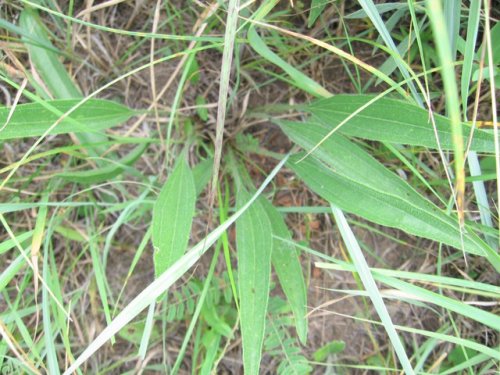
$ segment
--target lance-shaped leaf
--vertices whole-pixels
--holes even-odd
[[[271,256],[273,243],[271,225],[265,211],[260,202],[256,201],[236,223],[236,234],[238,269],[238,282],[240,298],[240,322],[243,350],[243,359],[245,374],[258,375],[259,371],[264,337],[266,317],[270,286]],[[240,208],[251,199],[251,195],[241,187],[237,195],[237,203]]]
[[[358,215],[378,224],[401,229],[409,233],[444,243],[471,253],[485,256],[500,271],[500,257],[473,233],[464,228],[465,233],[460,233],[457,217],[447,215],[431,202],[423,197],[408,184],[377,161],[361,148],[338,134],[333,134],[309,157],[299,162],[304,155],[302,153],[291,158],[288,164],[310,188],[325,199],[344,210]],[[322,133],[317,127],[296,123],[287,122],[280,125],[288,136],[306,150],[310,150],[322,139]]]
[[[307,297],[306,286],[299,258],[299,254],[292,244],[292,238],[283,218],[273,205],[264,198],[260,198],[259,200],[266,212],[268,218],[270,222],[273,235],[282,239],[274,238],[273,240],[272,263],[284,292],[295,316],[295,322],[297,333],[301,342],[305,345],[307,338]],[[280,239],[288,240],[286,242]]]
[[[178,163],[164,185],[153,207],[152,238],[154,249],[154,258],[155,274],[157,277],[160,275],[183,255],[187,247],[195,210],[196,192],[193,174],[186,161],[182,158]]]
[[[9,118],[11,108],[5,107],[0,107],[0,140],[30,137],[37,137],[43,135],[62,115],[80,102],[79,98],[69,100],[54,100],[37,103],[21,104],[16,107],[11,117]],[[84,103],[50,130],[49,134],[63,134],[73,132],[77,133],[88,132],[97,132],[117,125],[129,119],[135,112],[120,104],[111,101],[99,99],[91,99]]]
[[[62,174],[57,175],[67,181],[85,184],[94,184],[109,180],[121,174],[128,167],[134,164],[140,157],[148,146],[146,143],[138,146],[117,162],[112,162],[108,167],[100,167],[96,169],[90,170],[70,172],[60,173]]]
[[[438,147],[433,126],[429,119],[429,111],[405,101],[388,98],[381,98],[370,104],[337,130],[345,135],[371,140],[422,146],[437,149]],[[375,97],[371,95],[339,95],[325,99],[317,100],[307,107],[308,111],[313,114],[312,118],[302,126],[315,127],[325,136],[348,117]],[[441,148],[447,150],[453,150],[453,144],[450,120],[438,114],[434,114],[435,122]],[[479,129],[475,129],[471,149],[480,152],[494,152],[495,148],[494,135]],[[469,136],[470,126],[463,124],[464,132],[464,142],[466,143]]]

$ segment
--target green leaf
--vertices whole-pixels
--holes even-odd
[[[328,356],[332,354],[336,354],[341,352],[345,349],[345,345],[346,346],[344,341],[340,341],[334,340],[318,349],[313,353],[313,357],[314,361],[318,362],[322,362],[326,360]]]
[[[262,349],[264,337],[266,316],[270,287],[271,256],[273,244],[271,226],[265,210],[257,200],[236,223],[236,234],[238,269],[238,281],[240,297],[240,321],[243,349],[243,359],[245,374],[252,375],[258,375],[260,366]],[[251,195],[241,187],[237,197],[238,206],[241,207],[251,199]]]
[[[127,168],[135,163],[140,157],[148,146],[147,144],[141,144],[117,162],[113,162],[112,165],[91,170],[72,172],[65,172],[57,175],[67,181],[84,184],[94,184],[109,180],[123,173]]]
[[[36,11],[29,9],[25,9],[21,14],[19,22],[21,28],[26,32],[22,39],[28,49],[32,61],[42,79],[52,94],[56,97],[62,99],[67,99],[81,97],[81,94],[71,79],[64,66],[60,61],[58,55],[54,50],[43,27]],[[36,44],[32,43],[36,40]]]
[[[184,253],[187,247],[193,219],[195,211],[196,193],[195,185],[192,172],[186,161],[182,158],[179,162],[164,185],[153,207],[152,234],[152,239],[154,247],[154,258],[155,274],[157,278],[160,275],[181,257]]]
[[[309,29],[313,25],[324,10],[326,6],[330,1],[331,0],[312,0],[308,20],[308,25]]]
[[[319,84],[291,65],[269,49],[269,48],[258,34],[254,27],[250,27],[247,34],[250,46],[260,55],[270,62],[276,65],[285,71],[289,76],[297,87],[307,92],[316,97],[328,97],[332,95]]]
[[[67,111],[82,101],[74,98],[73,100],[54,100],[37,103],[33,103],[17,105],[13,114],[9,121],[7,122],[10,110],[8,107],[0,107],[0,125],[8,124],[0,131],[0,140],[28,137],[37,137],[42,135]],[[79,133],[87,133],[100,131],[120,124],[130,118],[135,112],[122,105],[111,101],[99,99],[90,99],[75,110],[52,129],[48,134],[63,134],[72,132]]]
[[[196,98],[195,102],[197,107],[196,110],[198,115],[202,121],[207,121],[208,119],[208,109],[206,108],[206,104],[207,104],[205,99],[202,95],[198,95]]]
[[[399,177],[387,169],[362,149],[339,134],[333,134],[309,157],[299,162],[304,154],[296,155],[289,160],[288,165],[315,192],[341,209],[355,214],[379,224],[400,229],[412,234],[444,243],[459,249],[475,254],[486,256],[495,267],[500,270],[500,257],[473,233],[465,229],[462,242],[457,217],[447,215],[431,202],[426,199]],[[280,124],[282,128],[291,139],[308,151],[322,139],[323,134],[317,127],[288,122]]]
[[[428,111],[408,102],[387,98],[381,98],[372,103],[338,129],[340,133],[347,135],[371,140],[422,146],[438,149],[433,127],[429,119]],[[370,95],[337,95],[330,98],[315,101],[307,109],[314,115],[304,127],[315,127],[322,130],[324,137],[349,116],[375,97]],[[435,121],[441,148],[447,150],[453,150],[453,144],[450,120],[443,116],[434,113]],[[494,135],[479,129],[475,129],[471,149],[480,152],[494,152]],[[463,124],[464,130],[464,143],[469,136],[470,126]]]
[[[213,158],[207,158],[197,164],[192,170],[196,188],[196,195],[198,196],[206,187],[212,175]]]
[[[280,282],[280,283],[294,314],[297,333],[302,344],[306,345],[308,327],[306,313],[307,315],[307,294],[305,281],[297,250],[290,244],[292,241],[291,235],[285,223],[283,218],[273,205],[264,198],[258,199],[262,205],[270,222],[273,235],[289,241],[285,242],[276,238],[273,239],[272,263]]]
[[[54,98],[59,99],[64,99],[81,98],[82,94],[72,79],[59,59],[60,55],[50,41],[38,13],[34,9],[27,8],[21,12],[19,23],[24,32],[22,39],[29,53],[30,59],[46,86]],[[77,136],[80,142],[90,144],[103,142],[107,141],[107,137],[101,134],[85,133],[83,132]],[[88,149],[90,155],[97,156],[105,152],[106,148],[103,146],[95,146]],[[34,85],[38,86],[36,82]]]

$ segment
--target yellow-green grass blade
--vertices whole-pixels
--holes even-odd
[[[438,54],[442,69],[441,74],[443,81],[446,104],[447,114],[450,119],[454,156],[454,162],[456,182],[456,194],[455,198],[460,226],[463,226],[464,216],[465,173],[464,170],[464,144],[457,85],[453,57],[453,52],[449,42],[449,37],[443,12],[442,4],[442,0],[426,0],[427,13],[430,19]]]

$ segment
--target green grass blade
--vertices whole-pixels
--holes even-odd
[[[240,322],[243,350],[243,361],[245,373],[251,375],[258,375],[260,367],[264,337],[266,317],[270,286],[271,257],[273,244],[271,226],[265,211],[260,202],[256,201],[236,223],[236,236],[238,267],[238,281],[240,300]],[[243,206],[252,196],[241,186],[237,196],[238,206]]]
[[[152,239],[155,250],[154,249],[155,276],[159,276],[183,255],[187,247],[191,230],[192,222],[195,213],[196,191],[193,175],[186,161],[182,157],[164,185],[155,203],[153,210],[152,235]]]
[[[249,28],[247,36],[250,46],[260,55],[270,62],[276,65],[285,71],[289,76],[296,87],[316,97],[330,97],[332,94],[325,89],[319,84],[291,65],[269,49],[265,43],[258,34],[253,26]]]
[[[18,242],[21,246],[25,241],[32,237],[33,233],[32,229],[31,231],[24,232],[16,236],[16,240],[12,239],[10,239],[6,240],[1,243],[0,244],[0,255],[14,248]]]
[[[374,25],[384,41],[384,42],[395,55],[394,60],[402,74],[405,79],[408,80],[408,85],[416,101],[421,105],[422,101],[419,96],[414,84],[412,80],[410,80],[410,73],[406,67],[402,62],[402,57],[399,52],[389,32],[386,27],[384,22],[381,17],[375,5],[372,0],[358,0],[363,9]]]
[[[380,275],[378,279],[382,282],[392,287],[416,297],[422,301],[424,301],[435,304],[445,309],[447,309],[456,313],[499,331],[500,329],[500,316],[467,304],[455,299],[435,293],[401,280],[394,278]]]
[[[399,337],[393,324],[381,295],[371,273],[370,269],[355,237],[346,220],[342,211],[332,204],[331,208],[344,242],[359,276],[381,320],[393,346],[395,351],[406,374],[414,374],[414,371]]]
[[[456,183],[456,204],[461,226],[463,223],[465,183],[464,160],[464,144],[459,102],[458,95],[458,90],[456,81],[453,57],[453,52],[449,42],[450,38],[447,31],[447,26],[444,17],[441,0],[426,0],[427,12],[430,19],[438,54],[442,69],[441,73],[443,81],[447,113],[450,119],[453,145]]]
[[[7,123],[10,108],[4,107],[0,107],[0,124],[6,124],[6,126],[0,132],[0,140],[14,139],[28,137],[36,137],[41,136],[59,120],[62,115],[70,110],[81,101],[73,98],[72,100],[53,100],[42,103],[31,103],[18,105],[9,122]],[[127,120],[135,113],[123,105],[111,101],[99,99],[91,99],[72,112],[70,116],[65,118],[50,131],[49,134],[63,134],[72,132],[79,133],[86,133],[97,132],[118,125]]]
[[[223,55],[222,60],[219,89],[217,108],[216,131],[214,144],[215,148],[214,153],[210,198],[211,204],[214,202],[216,194],[222,153],[224,130],[227,106],[227,101],[230,88],[229,83],[233,58],[234,46],[236,40],[239,8],[240,4],[240,0],[229,0],[227,11],[226,30],[225,28]]]
[[[308,326],[306,314],[307,314],[307,293],[306,286],[300,261],[299,254],[293,246],[276,238],[273,239],[272,263],[278,277],[281,285],[294,314],[297,333],[302,344],[305,345],[307,341],[307,336]],[[272,231],[274,236],[291,240],[291,235],[282,216],[270,202],[261,197],[260,202],[264,209],[271,224]]]

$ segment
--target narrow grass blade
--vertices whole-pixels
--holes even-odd
[[[458,91],[454,66],[453,56],[443,12],[441,0],[426,0],[426,4],[434,36],[434,39],[442,69],[441,73],[443,81],[447,113],[450,119],[454,156],[455,173],[456,177],[456,202],[457,210],[460,226],[462,226],[464,221],[464,205],[465,183],[464,160],[464,144],[462,126],[460,118],[460,106],[458,96]]]
[[[55,100],[42,103],[31,103],[18,105],[10,120],[0,133],[0,140],[42,136],[61,116],[80,102],[80,100]],[[63,134],[72,132],[79,133],[86,133],[97,132],[118,125],[127,120],[135,113],[123,105],[111,101],[99,99],[91,99],[72,112],[70,116],[65,118],[55,127],[48,134]],[[0,107],[0,124],[5,124],[9,114],[10,108],[4,107]]]
[[[187,247],[191,230],[192,222],[195,211],[196,194],[196,190],[192,172],[186,161],[180,160],[164,185],[155,203],[153,210],[152,235],[152,239],[155,250],[154,251],[155,276],[159,276],[182,256]]]
[[[299,255],[294,246],[291,246],[289,242],[285,242],[273,237],[272,265],[279,279],[280,283],[294,314],[297,333],[302,344],[305,345],[307,341],[308,324],[307,319],[307,291],[302,269],[300,262]],[[287,239],[291,241],[291,234],[287,227],[283,218],[273,205],[262,197],[259,201],[263,207],[271,224],[273,236]]]
[[[240,300],[240,322],[243,350],[243,361],[245,373],[251,375],[258,375],[260,367],[264,337],[266,317],[270,286],[271,257],[273,245],[271,225],[265,211],[260,202],[256,201],[236,223],[236,236],[238,267],[238,281]],[[242,207],[252,196],[241,187],[237,195],[238,206]]]
[[[405,350],[393,324],[381,295],[371,273],[370,269],[356,239],[345,218],[343,212],[339,209],[332,205],[331,208],[340,232],[348,250],[351,258],[356,268],[358,275],[367,291],[387,333],[403,368],[406,374],[414,374],[414,372]]]
[[[416,145],[437,149],[438,147],[433,126],[429,121],[429,113],[425,109],[405,101],[388,98],[381,98],[366,107],[343,125],[338,128],[338,132],[350,136],[372,140],[403,144]],[[375,98],[371,95],[337,95],[331,98],[318,100],[309,105],[307,109],[313,116],[302,126],[307,127],[314,126],[325,130],[324,136],[334,129],[353,113],[357,111]],[[454,146],[450,120],[446,117],[434,114],[435,122],[441,148],[447,150],[453,150]],[[481,130],[475,130],[471,149],[481,152],[494,152],[494,138],[492,134]],[[467,136],[463,136],[463,140],[467,141]],[[471,128],[467,125],[463,124],[464,127]]]
[[[224,45],[221,69],[217,110],[215,146],[214,156],[213,173],[211,184],[210,200],[211,206],[215,199],[221,159],[223,142],[225,118],[226,114],[227,101],[229,90],[229,82],[233,57],[234,46],[237,32],[238,16],[240,0],[229,0],[228,6],[226,26],[224,41]]]
[[[278,164],[268,176],[260,187],[247,203],[236,212],[226,221],[212,232],[184,255],[133,299],[93,341],[65,371],[63,375],[70,375],[78,368],[103,345],[133,319],[144,309],[153,302],[197,262],[200,258],[241,215],[251,206],[269,183],[288,160],[288,154]]]
[[[110,180],[121,174],[138,160],[146,149],[148,145],[144,144],[138,146],[128,154],[118,161],[111,161],[112,165],[91,170],[70,172],[64,172],[57,175],[66,181],[88,185],[89,184],[95,184]]]
[[[247,36],[250,45],[256,52],[267,60],[284,70],[289,76],[297,87],[316,97],[328,97],[333,95],[325,89],[319,84],[291,65],[269,49],[269,48],[260,37],[253,26],[249,28]]]
[[[21,246],[26,240],[32,237],[33,233],[33,231],[29,230],[31,231],[24,232],[18,235],[16,235],[16,239],[9,239],[5,240],[1,243],[0,244],[0,255],[14,248],[18,242]]]
[[[402,57],[399,52],[377,9],[373,1],[374,0],[358,0],[358,1],[380,34],[385,43],[395,55],[394,60],[402,74],[405,79],[408,80],[408,85],[416,101],[421,105],[422,101],[419,96],[414,84],[412,80],[410,80],[410,73],[406,67],[402,62]]]
[[[464,120],[467,121],[467,110],[470,86],[477,39],[479,31],[480,11],[480,0],[471,0],[469,8],[469,12],[467,24],[467,33],[464,53],[463,51],[464,61],[462,66],[461,83],[461,88],[462,110]],[[476,198],[482,224],[493,227],[488,198],[486,191],[485,184],[481,181],[473,181],[473,187]],[[471,176],[479,176],[482,174],[478,156],[475,151],[468,151],[467,160]],[[485,238],[490,246],[496,246],[496,241],[491,235]]]
[[[438,305],[443,308],[451,311],[478,322],[495,330],[500,331],[500,316],[467,304],[455,299],[432,292],[425,289],[395,278],[380,275],[378,279],[385,284],[416,297],[421,300]]]

